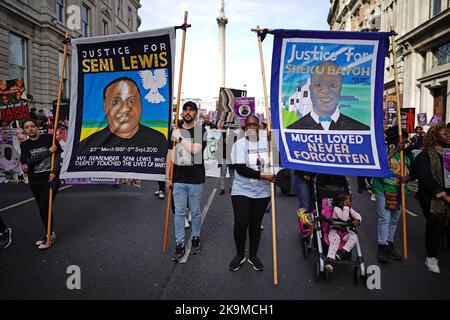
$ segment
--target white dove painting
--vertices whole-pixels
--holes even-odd
[[[159,93],[158,89],[163,88],[167,83],[167,69],[155,69],[154,71],[150,70],[145,70],[139,72],[142,82],[144,88],[150,90],[145,97],[146,100],[151,103],[157,103],[164,102],[167,100]]]

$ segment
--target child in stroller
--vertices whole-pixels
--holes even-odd
[[[345,176],[321,174],[317,174],[313,182],[315,206],[314,219],[314,245],[316,246],[319,257],[316,263],[315,270],[315,279],[317,282],[322,274],[327,282],[333,268],[333,261],[328,260],[327,255],[331,258],[335,257],[336,252],[341,249],[346,245],[346,241],[340,241],[345,234],[340,234],[341,231],[336,230],[339,237],[339,243],[336,250],[336,244],[331,245],[331,250],[329,249],[330,243],[334,236],[334,231],[331,232],[331,240],[329,237],[331,226],[336,227],[340,225],[345,228],[352,226],[352,221],[344,221],[333,220],[334,207],[340,213],[344,213],[343,196],[339,201],[339,195],[350,195],[349,185]],[[354,267],[354,281],[356,285],[367,277],[364,260],[358,238],[352,236],[352,240],[347,247],[348,251],[342,255],[342,251],[338,253],[341,260],[334,261],[334,264],[347,264]],[[356,260],[352,259],[350,244],[356,247]],[[349,211],[345,214],[349,217],[351,216],[351,204],[347,196],[347,208],[350,203]],[[359,216],[357,220],[361,221],[361,217]],[[337,200],[336,205],[333,204]],[[345,240],[349,240],[350,236]],[[334,215],[339,218],[337,214]],[[355,222],[355,225],[359,223]],[[356,236],[356,230],[354,232]]]
[[[352,208],[352,196],[347,193],[340,194],[333,200],[334,206],[331,219],[323,218],[328,220],[329,224],[328,239],[329,245],[325,269],[329,272],[333,272],[333,264],[337,258],[340,260],[351,257],[351,251],[357,242],[358,240],[358,236],[354,231],[361,223],[361,215]]]

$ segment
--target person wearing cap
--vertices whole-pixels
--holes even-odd
[[[174,146],[171,141],[175,141],[174,159],[170,150],[167,155],[166,170],[166,188],[173,188],[173,196],[175,211],[175,230],[176,246],[173,261],[177,262],[182,258],[185,253],[185,214],[188,202],[192,218],[192,245],[191,249],[192,253],[196,254],[200,252],[201,212],[201,202],[205,180],[205,168],[204,164],[203,151],[206,147],[207,141],[207,135],[206,130],[202,124],[196,124],[196,119],[198,112],[198,107],[194,101],[188,101],[183,105],[181,125],[170,133],[169,150]],[[173,176],[171,181],[169,175],[171,164],[173,160]]]
[[[137,85],[131,78],[123,77],[114,80],[107,85],[103,91],[104,100],[103,107],[108,122],[108,126],[84,139],[81,142],[78,150],[79,154],[89,154],[92,150],[101,147],[145,147],[150,146],[157,149],[152,155],[155,157],[164,157],[167,152],[167,141],[164,135],[158,131],[140,124],[142,109],[141,95]]]

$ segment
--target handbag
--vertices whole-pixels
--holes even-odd
[[[384,193],[385,197],[385,208],[389,210],[400,210],[400,193],[388,192],[385,191]]]

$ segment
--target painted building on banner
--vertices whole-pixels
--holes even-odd
[[[13,0],[0,0],[0,79],[24,78],[30,106],[39,109],[49,110],[57,96],[58,84],[61,72],[61,63],[63,59],[63,41],[67,23],[78,16],[80,29],[71,33],[71,38],[86,37],[132,32],[137,31],[141,21],[138,14],[138,10],[141,6],[139,0]],[[67,100],[70,96],[70,61],[71,54],[69,45],[63,85],[63,98]],[[74,4],[79,12],[74,11],[68,14],[67,9]]]
[[[411,107],[416,109],[416,113],[426,113],[429,120],[434,115],[441,116],[445,122],[450,122],[450,1],[444,0],[330,0],[331,7],[328,18],[331,30],[361,31],[376,31],[389,32],[392,26],[396,34],[397,64],[401,107]],[[391,45],[385,64],[384,97],[385,111],[394,108],[396,104],[394,76],[394,59]]]
[[[287,102],[288,106],[288,111],[292,112],[296,112],[299,117],[301,117],[306,114],[311,110],[312,102],[310,98],[310,94],[309,90],[310,84],[310,78],[303,81],[298,85],[296,90],[294,94],[290,96]]]

